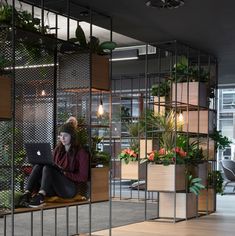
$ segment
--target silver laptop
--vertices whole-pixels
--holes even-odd
[[[41,164],[54,165],[52,156],[52,152],[51,148],[50,143],[25,143],[25,147],[28,160],[29,163],[34,165],[35,164]]]

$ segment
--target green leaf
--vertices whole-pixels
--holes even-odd
[[[102,43],[98,46],[103,50],[114,50],[117,46],[118,45],[114,42],[110,41],[106,41]]]
[[[204,189],[205,187],[205,186],[199,183],[197,183],[193,184],[201,189]]]
[[[193,194],[198,195],[198,191],[196,190],[192,187],[189,188],[190,192],[195,193]]]
[[[191,180],[192,183],[196,183],[201,182],[201,178],[195,178]]]
[[[85,47],[87,47],[87,44],[85,34],[83,30],[80,25],[78,25],[75,33],[77,39],[80,45],[80,46]]]

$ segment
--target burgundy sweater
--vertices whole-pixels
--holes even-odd
[[[67,152],[65,150],[59,151],[59,150],[58,146],[54,151],[53,156],[55,164],[62,168],[66,177],[77,183],[82,182],[87,182],[88,180],[89,166],[89,156],[87,152],[83,149],[78,150],[77,152],[73,153],[71,151]]]

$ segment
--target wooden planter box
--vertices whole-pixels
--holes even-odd
[[[176,193],[176,218],[192,218],[197,216],[197,199],[195,194],[191,193]],[[174,216],[174,200],[175,194],[173,193],[165,193],[161,192],[159,195],[159,217],[162,218],[173,218]]]
[[[132,162],[127,163],[129,164],[125,164],[125,163],[123,160],[121,163],[121,179],[132,179],[137,180],[138,178],[139,168],[138,161]]]
[[[92,66],[90,63],[90,55],[83,53],[76,54],[64,55],[59,58],[59,74],[58,87],[65,90],[74,92],[78,91],[82,89],[90,89],[90,79],[92,83],[92,89],[105,90],[110,90],[109,69],[109,62],[107,57],[94,54],[92,54]],[[91,68],[91,75],[90,72],[90,66]]]
[[[216,199],[215,190],[213,189],[205,189],[200,191],[200,194],[198,198],[198,211],[205,212],[214,212],[216,209]]]
[[[185,166],[183,165],[172,165],[166,166],[155,164],[148,163],[147,176],[147,190],[150,191],[172,191],[185,190]]]
[[[193,177],[194,178],[199,177],[197,178],[201,178],[201,185],[202,183],[205,187],[207,185],[208,171],[208,162],[204,162],[204,163],[199,164],[196,166],[189,166],[187,167],[187,171],[189,171]]]
[[[208,103],[207,92],[207,84],[202,82],[179,82],[181,83],[177,83],[177,86],[174,82],[172,85],[172,102],[177,101],[177,102],[199,106],[207,107]],[[177,87],[177,97],[175,93],[175,88]],[[189,98],[188,95],[188,91],[189,93]]]
[[[153,140],[151,139],[140,139],[140,149],[139,158],[141,159],[146,158],[146,153],[150,153],[153,149]],[[146,144],[147,146],[147,152],[146,149]]]
[[[0,92],[1,96],[0,101],[0,119],[10,119],[12,118],[11,105],[11,79],[5,76],[0,76]]]
[[[103,167],[101,168],[92,168],[91,171],[91,202],[109,201],[109,168],[107,167]]]
[[[154,113],[155,115],[159,113],[164,114],[165,114],[165,97],[162,97],[154,96]]]
[[[146,179],[146,166],[147,162],[141,163],[140,163],[137,161],[133,162],[129,162],[128,164],[126,164],[123,162],[121,162],[121,179],[128,179],[135,180]]]
[[[208,134],[208,132],[211,133],[213,132],[214,125],[216,121],[215,117],[215,113],[212,111],[204,110],[201,110],[197,111],[184,111],[183,114],[184,119],[184,123],[182,127],[182,131],[187,132],[199,133],[203,133]]]
[[[207,185],[208,171],[208,164],[209,163],[205,162],[198,165],[198,177],[201,178],[202,182],[201,180],[201,184],[205,186]]]

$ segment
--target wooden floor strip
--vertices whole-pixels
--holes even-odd
[[[115,228],[112,229],[112,236],[175,236],[235,236],[235,195],[230,196],[225,196],[219,197],[219,201],[217,205],[218,209],[216,213],[215,213],[186,221],[183,221],[178,223],[152,222],[147,221]],[[97,232],[93,233],[99,235],[108,236],[110,231],[104,230]]]

